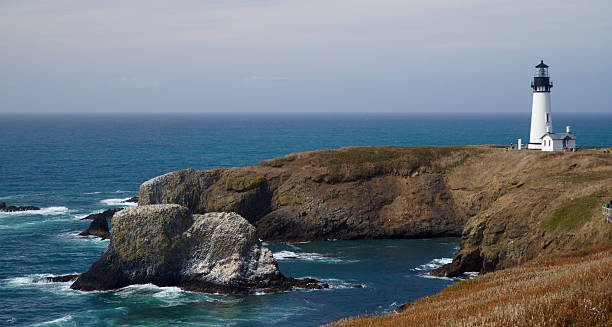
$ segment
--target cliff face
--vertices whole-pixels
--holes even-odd
[[[601,213],[601,204],[612,199],[612,156],[593,152],[565,153],[546,153],[534,151],[493,152],[484,152],[477,157],[468,158],[463,164],[447,174],[446,179],[456,204],[464,209],[469,217],[462,234],[461,246],[452,263],[432,273],[440,275],[456,276],[466,271],[488,272],[521,264],[541,254],[556,251],[574,250],[593,245],[612,241],[612,224],[607,224]]]
[[[481,152],[476,148],[410,148],[388,147],[355,147],[331,151],[319,151],[295,154],[263,162],[256,166],[225,169],[219,168],[207,171],[181,170],[157,177],[144,183],[140,189],[140,204],[175,203],[188,207],[195,213],[219,211],[235,211],[257,226],[258,237],[268,241],[300,241],[338,239],[393,238],[447,236],[459,236],[463,228],[465,215],[456,211],[452,196],[444,179],[444,172],[460,162],[472,153]]]
[[[173,172],[147,181],[141,186],[139,204],[176,203],[188,207],[192,212],[235,211],[256,226],[258,237],[268,241],[301,241],[335,239],[398,238],[447,236],[462,236],[461,247],[452,263],[436,272],[442,275],[457,275],[466,271],[485,272],[512,266],[554,249],[573,249],[592,244],[610,241],[612,235],[611,228],[601,217],[599,203],[612,198],[612,157],[594,153],[545,153],[537,151],[518,151],[508,152],[492,147],[357,147],[294,154],[262,162],[256,166],[200,171],[189,169]]]

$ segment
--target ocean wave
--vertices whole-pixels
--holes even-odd
[[[45,322],[34,324],[30,326],[77,326],[76,322],[73,319],[71,315],[68,315],[57,319]]]
[[[47,274],[31,274],[25,276],[8,278],[0,281],[0,289],[21,289],[25,288],[30,289],[36,289],[54,294],[63,296],[67,295],[88,294],[84,292],[73,290],[70,287],[73,281],[63,282],[51,282],[47,278],[56,277],[59,275]],[[78,274],[74,272],[70,274]]]
[[[123,202],[130,199],[130,197],[126,198],[116,198],[106,199],[100,200],[100,204],[101,203],[108,206],[124,206],[135,207],[139,204],[131,202]]]
[[[424,264],[412,269],[414,271],[422,272],[416,276],[424,278],[434,279],[449,280],[453,281],[463,279],[471,279],[475,277],[480,273],[476,272],[464,272],[461,276],[457,277],[453,277],[435,276],[428,274],[433,270],[438,268],[446,264],[452,263],[453,258],[437,258],[439,259],[434,259],[428,263]]]
[[[73,216],[76,220],[80,220],[94,214],[98,214],[103,212],[105,210],[100,209],[100,210],[91,211],[91,212],[84,214],[73,215]]]
[[[141,301],[141,300],[148,301],[161,301],[163,306],[174,306],[188,303],[209,302],[235,303],[242,301],[239,299],[233,300],[224,295],[216,295],[199,293],[186,291],[178,287],[171,287],[173,286],[163,287],[157,286],[153,284],[141,284],[137,285],[131,285],[112,292],[115,295],[123,299]]]
[[[2,286],[7,287],[22,287],[33,286],[48,285],[71,284],[71,282],[53,282],[49,281],[50,278],[59,276],[61,275],[45,274],[31,274],[26,276],[7,278],[2,281]],[[74,272],[71,274],[79,274]]]
[[[58,206],[56,207],[50,207],[42,208],[39,210],[28,210],[24,211],[6,212],[0,212],[0,217],[5,216],[12,216],[35,215],[61,215],[69,213],[70,210],[66,207],[62,206]]]
[[[81,232],[69,232],[65,233],[62,233],[56,236],[64,241],[73,242],[88,242],[92,243],[97,246],[106,247],[110,241],[110,239],[103,239],[99,237],[92,235],[88,235],[84,236],[78,234]]]
[[[326,278],[320,279],[314,278],[316,279],[323,283],[327,283],[329,285],[329,289],[341,289],[354,288],[354,285],[361,285],[364,289],[367,285],[357,283],[353,283],[339,279],[331,278]]]
[[[475,277],[479,275],[479,272],[465,272],[464,271],[463,276],[469,279],[475,278]]]
[[[419,266],[412,269],[414,271],[430,271],[440,267],[446,264],[452,263],[453,258],[437,258],[439,259],[434,259],[430,261],[431,262]]]
[[[338,258],[328,257],[324,255],[316,253],[296,252],[284,250],[279,252],[273,253],[274,258],[278,261],[310,261],[314,262],[335,263],[347,263],[356,262],[356,260],[347,260]]]
[[[101,194],[103,192],[86,192],[82,194],[89,195]]]
[[[131,191],[120,190],[116,190],[115,193],[130,193]]]
[[[428,273],[423,273],[416,276],[429,279],[435,279],[446,280],[453,281],[461,279],[459,278],[451,277],[439,276],[435,276],[431,275]]]

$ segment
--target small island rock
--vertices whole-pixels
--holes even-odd
[[[86,230],[78,234],[81,236],[97,236],[103,239],[107,239],[110,238],[109,226],[107,221],[111,219],[115,213],[124,209],[125,208],[111,208],[101,213],[88,215],[88,216],[80,220],[93,220],[87,230]]]
[[[35,206],[7,206],[5,202],[0,202],[0,212],[14,212],[25,211],[36,210],[40,210],[40,208]]]
[[[256,289],[273,289],[286,290],[295,287],[314,287],[318,282],[314,280],[303,281],[284,277],[280,272],[270,250],[264,247],[257,237],[255,228],[237,213],[209,213],[201,215],[192,215],[186,207],[173,204],[148,205],[120,211],[113,216],[111,241],[105,253],[93,264],[89,270],[77,279],[71,288],[86,291],[115,289],[134,284],[151,283],[160,286],[178,286],[190,291],[232,293],[249,293]]]

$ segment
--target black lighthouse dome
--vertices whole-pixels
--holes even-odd
[[[550,92],[550,89],[553,87],[552,82],[550,82],[548,71],[549,66],[545,64],[542,59],[539,65],[535,65],[536,70],[534,80],[531,85],[534,92]]]

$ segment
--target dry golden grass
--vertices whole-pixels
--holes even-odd
[[[471,280],[461,281],[433,296],[421,299],[407,305],[401,313],[387,316],[368,316],[346,319],[326,326],[331,327],[362,326],[496,326],[612,326],[612,242],[608,244],[558,256],[540,257],[521,266],[483,275]]]

